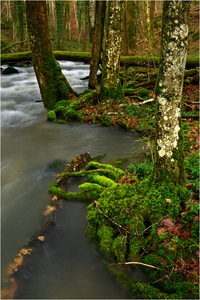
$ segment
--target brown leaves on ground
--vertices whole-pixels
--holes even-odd
[[[137,180],[136,177],[129,177],[125,176],[123,177],[118,180],[117,179],[117,183],[124,183],[129,184],[133,183]]]
[[[189,84],[191,85],[184,86],[183,93],[188,104],[190,103],[188,102],[198,102],[197,99],[198,101],[197,95],[199,95],[199,88],[197,83],[197,85]],[[199,108],[195,105],[194,109],[198,109]]]
[[[10,278],[9,281],[5,287],[4,286],[1,292],[1,299],[13,299],[14,297],[14,295],[18,287],[16,282],[14,278]]]
[[[175,224],[172,220],[171,218],[166,218],[161,221],[160,225],[157,230],[157,234],[160,235],[166,232],[168,232],[169,233],[171,237],[176,236],[180,239],[187,238],[191,236],[190,231],[191,230],[186,231],[186,230],[182,228],[182,224],[180,223]],[[194,217],[193,224],[194,224],[199,221],[199,216],[195,216],[197,217]]]
[[[191,234],[192,228],[192,227],[195,223],[199,222],[199,215],[198,215],[193,218],[193,220],[191,226],[188,226],[185,230],[183,227],[181,223],[180,222],[174,223],[174,221],[170,218],[163,219],[160,223],[158,228],[157,230],[157,234],[160,235],[166,232],[169,233],[169,238],[167,238],[163,243],[162,241],[162,246],[169,250],[169,252],[171,248],[174,252],[175,251],[180,247],[179,241],[178,244],[174,239],[173,241],[173,237],[178,237],[178,240],[183,241],[183,239],[192,238]],[[191,257],[185,258],[182,257],[174,261],[174,271],[182,274],[186,277],[188,281],[192,281],[199,276],[199,251],[194,252],[196,253],[191,254]],[[189,201],[186,205],[185,211],[181,214],[181,218],[189,209]],[[161,262],[167,265],[167,263],[165,259],[161,258]],[[194,283],[198,284],[197,282]]]
[[[189,279],[189,277],[194,276],[199,276],[199,265],[198,260],[197,260],[193,258],[190,261],[185,259],[180,259],[175,261],[175,267],[174,271],[175,271],[184,275]]]
[[[44,215],[46,216],[50,214],[51,213],[56,210],[56,207],[55,206],[47,205],[46,210],[45,208]]]
[[[187,121],[187,123],[190,125],[191,129],[187,132],[188,138],[189,136],[189,140],[192,145],[190,147],[191,152],[193,152],[199,149],[200,145],[199,134],[199,127],[194,125],[196,124],[193,122],[192,118],[189,118]]]

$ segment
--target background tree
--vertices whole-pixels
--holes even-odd
[[[89,1],[84,0],[80,0],[76,2],[77,10],[78,31],[78,39],[79,43],[82,39],[83,43],[83,51],[86,51],[88,44],[89,43],[92,29],[91,26],[89,12],[89,8],[90,6]]]
[[[163,9],[162,30],[161,60],[156,88],[157,118],[156,133],[156,158],[154,172],[154,179],[159,182],[173,182],[178,185],[184,183],[184,175],[183,162],[184,158],[183,147],[183,135],[181,125],[181,113],[182,97],[184,73],[186,61],[187,51],[188,23],[190,1],[176,0],[171,1],[164,1]]]
[[[57,49],[60,50],[62,49],[62,45],[63,31],[64,27],[63,29],[63,16],[64,18],[63,9],[63,1],[57,0],[55,1],[56,7],[56,12],[57,28]]]
[[[91,89],[95,89],[97,84],[97,72],[99,67],[100,61],[100,56],[102,49],[102,44],[103,34],[105,15],[106,5],[106,1],[96,1],[95,4],[95,18],[93,42],[92,55],[92,57],[90,63],[89,85],[90,90]]]
[[[76,94],[70,86],[65,77],[62,73],[61,69],[54,56],[52,50],[49,33],[48,24],[46,5],[46,1],[26,1],[26,10],[28,30],[30,43],[31,47],[32,61],[39,86],[43,102],[45,107],[50,109],[54,108],[57,102],[64,99],[67,100],[72,94]]]
[[[122,30],[122,21],[123,13],[124,1],[118,0],[110,0],[112,1],[107,1],[106,16],[104,30],[103,53],[102,74],[101,85],[101,89],[100,93],[101,99],[107,99],[111,98],[116,100],[118,99],[122,100],[124,98],[121,84],[119,76],[120,58],[121,52]]]

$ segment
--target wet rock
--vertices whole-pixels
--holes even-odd
[[[8,66],[6,69],[2,70],[2,74],[4,75],[8,75],[18,73],[20,72],[15,68],[11,66]]]

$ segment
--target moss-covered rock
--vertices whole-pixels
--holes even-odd
[[[116,181],[117,180],[123,176],[125,175],[125,173],[124,171],[109,164],[102,164],[98,162],[92,161],[89,163],[88,164],[86,169],[89,170],[97,170],[101,169],[101,173],[103,173],[108,177]]]
[[[117,183],[111,179],[106,177],[106,176],[95,174],[91,174],[89,175],[88,176],[88,180],[91,182],[97,183],[104,187],[116,187],[117,185]]]
[[[50,110],[47,114],[47,118],[48,120],[53,122],[57,121],[57,119],[56,114],[54,110]]]

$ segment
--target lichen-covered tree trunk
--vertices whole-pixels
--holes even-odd
[[[94,33],[93,40],[92,57],[90,63],[89,88],[91,89],[95,89],[97,84],[97,72],[99,67],[100,59],[100,55],[102,50],[102,46],[103,32],[105,16],[106,2],[104,1],[96,1],[95,4],[96,4],[95,11],[95,16]]]
[[[183,146],[183,135],[181,125],[181,114],[182,96],[184,72],[186,62],[187,50],[188,24],[189,6],[191,1],[176,0],[171,1],[164,1],[163,8],[163,14],[161,59],[159,73],[156,88],[157,120],[156,133],[156,158],[154,172],[154,180],[159,182],[164,181],[169,181],[175,184],[183,184],[184,180],[184,172],[183,161],[184,157]]]
[[[53,109],[58,101],[63,100],[67,100],[72,94],[76,94],[70,86],[66,78],[62,73],[61,69],[54,56],[52,50],[49,33],[48,24],[46,5],[46,1],[26,1],[26,10],[28,30],[29,38],[31,47],[31,51],[32,61],[42,97],[43,102],[45,107],[49,109]]]
[[[103,54],[102,75],[100,96],[102,100],[111,98],[117,100],[115,101],[121,100],[124,98],[121,84],[119,76],[120,61],[121,49],[122,23],[123,10],[124,6],[124,0],[111,0],[106,2],[107,3],[105,24],[104,31]]]

